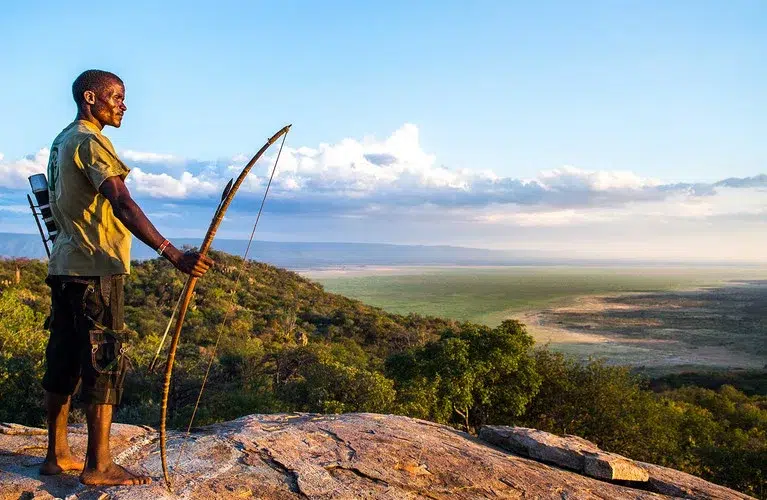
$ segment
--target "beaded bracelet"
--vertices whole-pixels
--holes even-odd
[[[161,245],[156,250],[158,255],[162,256],[165,250],[170,243],[169,240],[165,239]]]

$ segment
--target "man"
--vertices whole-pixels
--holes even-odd
[[[48,452],[40,470],[41,474],[57,474],[67,470],[82,470],[80,482],[90,485],[134,485],[151,483],[150,477],[136,475],[113,463],[109,446],[113,407],[120,402],[127,361],[122,335],[123,326],[123,279],[130,271],[131,233],[167,259],[181,272],[201,277],[213,263],[209,258],[193,252],[182,253],[160,234],[133,200],[124,182],[130,170],[118,157],[110,141],[101,132],[106,125],[119,128],[125,111],[125,88],[120,78],[106,71],[88,70],[76,78],[71,89],[78,109],[76,120],[64,129],[53,142],[48,167],[50,205],[58,230],[50,258],[48,282],[52,295],[52,312],[50,320],[50,337],[46,352],[46,371],[43,381],[48,422]],[[67,422],[71,398],[78,386],[86,409],[88,445],[84,464],[73,457],[67,439]]]

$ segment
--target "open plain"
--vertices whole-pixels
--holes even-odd
[[[391,312],[425,314],[477,322],[493,326],[508,318],[521,320],[539,344],[583,358],[604,358],[608,363],[629,365],[659,372],[698,368],[759,369],[767,365],[767,269],[723,267],[675,268],[661,266],[637,268],[580,267],[403,267],[336,269],[303,273],[323,284],[326,290],[358,299]]]

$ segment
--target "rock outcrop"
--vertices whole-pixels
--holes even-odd
[[[479,433],[480,439],[522,456],[532,458],[538,461],[555,465],[601,480],[623,484],[629,484],[634,487],[675,497],[690,498],[750,498],[744,495],[733,497],[734,492],[727,491],[712,490],[712,484],[697,477],[664,467],[632,460],[616,454],[603,451],[594,443],[574,435],[560,436],[534,429],[503,426],[484,426]]]
[[[520,455],[532,458],[538,461],[554,464],[598,479],[610,481],[628,481],[641,483],[649,481],[649,474],[645,469],[631,460],[616,454],[604,452],[595,444],[577,436],[568,435],[563,437],[534,429],[503,426],[485,426],[480,430],[479,438]]]
[[[169,494],[162,481],[157,430],[148,427],[114,424],[111,443],[116,461],[135,471],[151,475],[155,480],[151,485],[134,487],[91,488],[80,485],[76,473],[46,478],[36,473],[45,451],[47,437],[45,430],[9,424],[0,425],[0,500],[62,498],[72,500],[170,498],[356,499],[365,498],[402,499],[546,498],[557,499],[608,499],[691,498],[724,499],[749,498],[741,494],[677,471],[624,459],[635,473],[644,469],[649,480],[618,484],[584,475],[586,454],[596,454],[611,463],[627,464],[594,448],[582,452],[583,468],[548,464],[528,457],[558,463],[502,441],[514,428],[495,427],[483,429],[481,435],[495,444],[432,422],[397,416],[368,414],[318,415],[313,414],[282,414],[274,415],[254,415],[198,429],[190,435],[171,432],[168,451],[176,494]],[[70,439],[74,452],[83,456],[86,442],[85,428],[81,425],[71,427]],[[605,477],[617,468],[601,464],[593,475]],[[595,445],[572,441],[564,447],[572,450]],[[556,436],[537,434],[542,441],[556,442]]]

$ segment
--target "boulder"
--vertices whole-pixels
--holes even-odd
[[[496,426],[485,426],[480,429],[479,435],[481,439],[518,454],[573,470],[601,480],[620,481],[647,482],[649,478],[647,471],[630,460],[619,455],[605,452],[593,443],[577,436],[567,435],[563,437],[539,430],[520,427]]]
[[[70,500],[119,500],[179,498],[196,499],[240,498],[285,499],[465,499],[488,498],[592,499],[650,499],[697,494],[697,498],[748,498],[733,491],[695,478],[664,494],[626,485],[605,482],[509,452],[453,428],[421,420],[392,415],[364,414],[321,415],[298,414],[252,415],[229,422],[200,428],[191,433],[170,432],[168,452],[175,493],[168,492],[162,479],[157,430],[148,427],[114,424],[111,443],[116,462],[136,472],[153,476],[154,482],[147,486],[88,488],[80,484],[76,473],[41,477],[36,470],[44,457],[47,435],[39,429],[17,426],[0,427],[0,500],[64,498]],[[70,440],[74,453],[83,456],[87,436],[82,426],[71,426]],[[671,476],[657,475],[666,482]]]
[[[632,460],[620,455],[603,451],[595,444],[578,436],[568,435],[560,436],[535,429],[504,426],[483,426],[479,432],[480,439],[516,454],[577,472],[604,481],[625,485],[678,498],[719,499],[752,498],[677,470]]]

